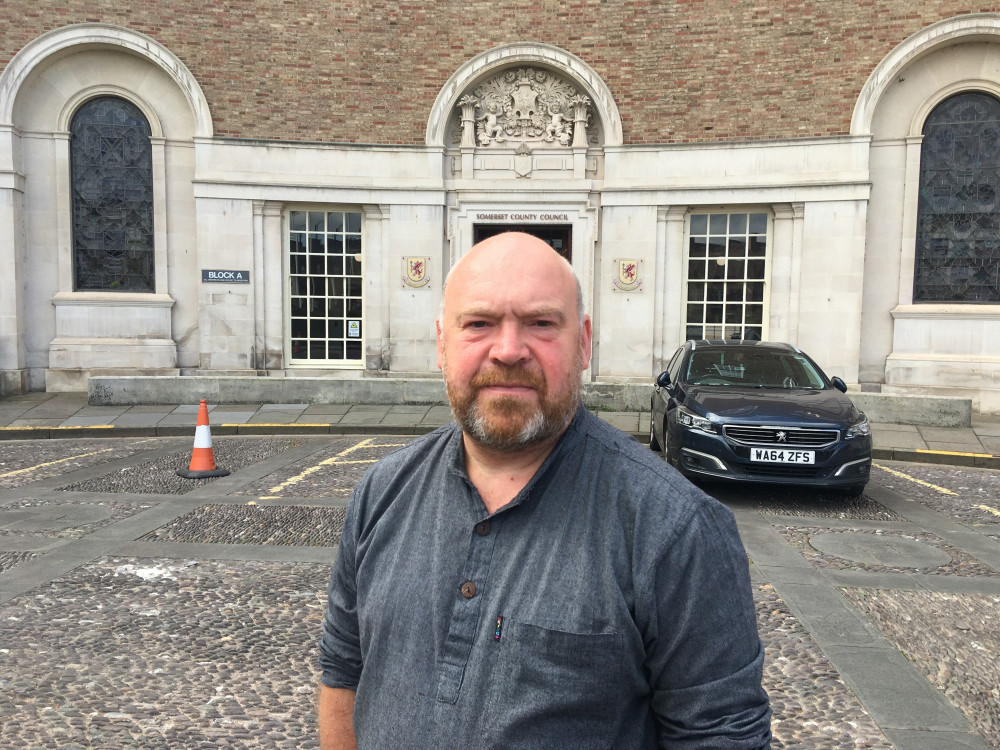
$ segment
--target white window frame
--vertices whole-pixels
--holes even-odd
[[[688,331],[689,324],[688,319],[689,283],[703,281],[711,284],[711,279],[690,279],[692,217],[696,215],[708,215],[707,235],[698,234],[693,236],[714,236],[711,231],[711,216],[746,214],[748,219],[747,231],[743,236],[763,236],[765,244],[763,257],[764,269],[763,278],[759,280],[762,284],[760,336],[762,340],[767,340],[769,336],[771,274],[773,261],[774,212],[768,207],[754,205],[742,206],[690,207],[685,215],[683,257],[683,282],[681,290],[681,341],[689,340]],[[765,216],[766,227],[763,233],[749,233],[749,217],[753,214],[761,214]],[[701,324],[703,335],[708,325],[721,325],[721,336],[708,338],[726,338],[727,326],[736,325],[725,322],[725,307],[730,304],[723,299],[723,321],[718,324],[706,322],[704,314]],[[755,301],[747,301],[745,295],[740,304],[743,310],[741,327],[746,330],[746,308],[748,304],[759,304]],[[725,257],[728,261],[728,238],[736,236],[729,233],[730,218],[727,218],[726,242],[727,248]],[[746,280],[745,269],[742,283],[756,283],[758,279]],[[722,284],[730,283],[726,277],[715,281]],[[701,301],[707,309],[708,299]],[[706,263],[710,260],[706,250]],[[746,259],[750,257],[747,251]]]
[[[366,341],[370,336],[367,327],[365,281],[368,266],[367,252],[366,212],[362,207],[355,205],[306,205],[286,205],[282,218],[282,311],[285,361],[289,369],[327,369],[364,370],[366,366]],[[361,217],[359,233],[351,232],[345,234],[358,234],[361,242],[360,255],[361,270],[360,283],[360,313],[361,331],[358,339],[361,349],[360,359],[299,359],[293,357],[293,341],[299,338],[292,335],[293,316],[292,308],[292,289],[291,216],[295,212],[321,212],[325,215],[332,213],[357,214]],[[350,339],[345,331],[345,356],[347,343]],[[348,320],[345,309],[345,327]],[[326,295],[327,300],[337,298]],[[328,312],[325,320],[330,320]],[[330,341],[329,334],[325,340]]]

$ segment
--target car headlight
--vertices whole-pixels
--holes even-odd
[[[846,432],[846,437],[847,439],[863,436],[867,436],[871,434],[871,430],[870,423],[866,417],[862,416],[861,420],[849,428]]]
[[[679,405],[677,412],[677,419],[683,426],[714,434],[718,432],[716,425],[707,418],[700,416]]]

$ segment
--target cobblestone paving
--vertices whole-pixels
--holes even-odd
[[[951,561],[943,565],[923,568],[897,567],[892,566],[857,562],[821,552],[810,544],[810,539],[813,535],[827,533],[831,529],[815,527],[798,527],[782,525],[775,525],[775,529],[814,565],[822,568],[842,570],[861,570],[869,572],[900,573],[916,573],[938,575],[998,577],[1000,573],[932,534],[920,531],[906,532],[866,529],[850,529],[850,533],[915,540],[935,547],[945,552],[951,557]]]
[[[58,488],[67,491],[114,493],[160,494],[183,494],[212,482],[215,478],[189,479],[179,477],[176,473],[177,469],[189,467],[191,459],[191,447],[166,456],[157,460],[119,470],[104,476]],[[213,454],[218,467],[233,472],[279,454],[302,442],[270,437],[231,438],[213,439]]]
[[[146,535],[143,540],[174,542],[232,544],[254,544],[294,546],[338,546],[346,510],[342,508],[325,508],[301,506],[227,505],[205,505]]]
[[[312,701],[318,674],[314,662],[330,566],[315,564],[201,562],[187,566],[176,561],[108,558],[78,569],[0,607],[2,634],[0,685],[0,748],[191,748],[206,747],[317,748]]]
[[[911,464],[887,461],[877,461],[873,467],[873,475],[881,485],[894,490],[949,516],[959,522],[975,526],[987,525],[1000,528],[1000,472],[986,470],[924,464]]]
[[[46,441],[4,441],[0,450],[0,489],[15,488],[33,482],[112,460],[124,458],[162,445],[162,439],[146,439],[96,439],[88,441],[54,439]]]
[[[78,539],[149,508],[150,504],[104,501],[78,501],[67,503],[53,500],[23,499],[0,505],[0,537],[15,534],[43,539]]]
[[[300,461],[292,463],[256,482],[247,485],[239,490],[240,495],[267,498],[291,496],[298,498],[347,497],[367,470],[380,458],[410,442],[414,438],[396,437],[354,438],[335,439],[330,446]]]
[[[992,747],[1000,749],[1000,633],[1000,597],[987,595],[856,589],[845,589],[844,594],[851,603],[870,618],[879,629],[965,716]]]
[[[22,552],[0,551],[0,572],[11,569],[22,562],[36,556],[36,553],[28,552]]]
[[[818,492],[792,488],[766,490],[758,494],[752,506],[758,511],[767,515],[786,515],[858,520],[900,520],[900,515],[881,505],[866,494],[858,496],[850,496],[832,492]]]
[[[812,750],[838,750],[850,748],[893,748],[861,704],[819,648],[769,584],[756,587],[754,594],[759,628],[766,655],[764,668],[763,683],[771,698],[773,749],[808,748]]]

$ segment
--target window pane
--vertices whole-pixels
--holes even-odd
[[[698,326],[687,326],[685,336],[687,340],[697,340],[703,338],[702,328]]]
[[[705,261],[690,260],[688,266],[688,277],[691,279],[705,279],[705,271],[706,265]]]
[[[692,214],[690,218],[690,233],[691,235],[707,233],[707,222],[708,218],[706,214]]]
[[[741,305],[726,305],[725,312],[725,323],[742,323],[743,317],[743,309]]]
[[[741,260],[730,260],[728,263],[728,278],[735,280],[744,279],[745,262]]]
[[[723,299],[725,284],[721,283],[709,283],[707,286],[707,301],[722,301]]]
[[[290,252],[295,253],[302,253],[306,252],[305,237],[307,236],[303,233],[296,232],[291,234],[289,246]]]
[[[709,279],[724,279],[725,277],[726,266],[724,260],[720,259],[719,261],[712,261],[707,264],[707,275]]]
[[[729,234],[745,234],[747,230],[747,214],[731,214],[730,219]]]
[[[705,298],[705,283],[688,283],[688,300],[693,301],[703,301]]]
[[[289,226],[291,231],[293,232],[306,230],[306,212],[302,211],[292,211],[289,215]]]
[[[689,256],[694,257],[705,257],[707,252],[707,244],[704,237],[692,237],[690,240]]]
[[[330,232],[342,232],[344,223],[344,214],[341,212],[331,212],[327,214],[327,230]]]
[[[746,255],[746,241],[741,237],[736,238],[730,238],[729,242],[728,251],[730,257],[742,257]]]
[[[747,267],[747,278],[756,280],[764,278],[765,266],[764,260],[753,260],[748,262]]]
[[[308,229],[313,232],[324,232],[326,228],[326,220],[323,212],[310,211],[308,214]]]
[[[745,285],[741,283],[726,283],[726,300],[730,302],[742,302],[744,298],[744,289]]]
[[[706,322],[711,323],[721,323],[723,314],[723,305],[719,304],[706,305]]]
[[[711,234],[726,234],[728,222],[728,214],[712,214],[710,217],[709,230]]]
[[[766,234],[767,230],[767,213],[753,213],[749,215],[749,223],[748,230],[750,234]]]
[[[763,320],[763,306],[755,304],[750,304],[745,307],[745,322],[752,325],[755,324],[762,324]]]
[[[703,322],[703,305],[696,305],[692,304],[687,306],[687,319],[688,323],[699,323]]]

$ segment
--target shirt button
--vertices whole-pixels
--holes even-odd
[[[470,599],[476,596],[477,592],[477,587],[473,582],[470,581],[463,583],[460,590],[462,594],[466,599]]]
[[[485,536],[489,534],[491,530],[491,523],[489,520],[485,520],[475,525],[475,529],[476,533],[481,536]]]

